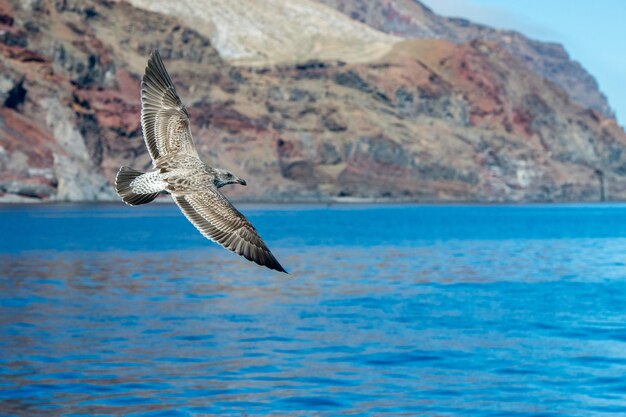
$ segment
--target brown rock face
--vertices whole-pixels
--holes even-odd
[[[127,3],[102,0],[39,0],[27,2],[0,0],[0,66],[0,198],[9,201],[21,198],[80,201],[115,199],[111,184],[119,165],[150,168],[139,121],[139,83],[150,49],[159,47],[181,98],[187,105],[198,150],[206,162],[230,169],[248,181],[249,187],[230,187],[226,192],[240,199],[263,201],[329,200],[340,197],[384,198],[429,201],[550,201],[626,199],[626,134],[609,116],[578,104],[557,84],[545,79],[499,42],[479,41],[460,43],[428,39],[411,39],[396,44],[391,52],[376,61],[350,64],[338,61],[315,61],[259,67],[234,66],[221,59],[208,38],[176,18],[137,9]]]
[[[448,18],[437,15],[417,0],[317,0],[357,20],[384,32],[410,39],[441,39],[460,44],[478,40],[490,41],[498,44],[509,51],[532,70],[556,84],[569,93],[571,98],[585,108],[591,108],[609,117],[614,117],[606,98],[599,90],[596,80],[577,62],[572,61],[562,46],[558,44],[532,40],[517,32],[495,29],[458,18]]]

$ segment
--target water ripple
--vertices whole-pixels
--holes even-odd
[[[290,212],[259,208],[248,212],[282,262],[294,272],[289,279],[251,265],[206,242],[169,206],[148,207],[145,216],[109,206],[54,208],[0,209],[0,226],[11,238],[0,243],[0,415],[74,415],[186,416],[199,415],[272,415],[577,416],[626,414],[626,262],[626,208],[621,206],[460,208],[404,207],[361,208],[357,210],[296,208]]]

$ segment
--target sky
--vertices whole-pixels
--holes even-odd
[[[581,63],[584,68],[596,78],[602,92],[608,97],[609,104],[616,114],[618,122],[626,127],[626,1],[622,0],[438,0],[420,0],[439,15],[454,17],[461,17],[494,27],[519,31],[530,38],[561,43],[568,52],[571,58]]]

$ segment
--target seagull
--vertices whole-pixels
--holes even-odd
[[[213,168],[200,159],[191,134],[189,116],[177,93],[158,51],[154,50],[149,59],[141,84],[141,123],[144,139],[153,163],[153,170],[144,172],[125,166],[120,169],[115,179],[116,191],[126,204],[134,206],[150,203],[163,191],[170,193],[176,203],[188,220],[207,238],[221,245],[225,248],[255,263],[280,272],[288,273],[279,263],[263,241],[254,227],[229,201],[218,189],[229,184],[247,185],[245,180],[224,169]]]

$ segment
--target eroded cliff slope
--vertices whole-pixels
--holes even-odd
[[[319,42],[294,60],[270,57],[273,47],[264,51],[242,40],[230,50],[250,52],[247,58],[214,47],[214,28],[209,20],[164,14],[124,2],[101,0],[35,0],[27,2],[0,0],[0,176],[0,197],[5,201],[27,198],[46,200],[103,200],[115,198],[111,185],[119,165],[150,168],[139,124],[139,81],[149,52],[158,46],[189,113],[200,153],[207,161],[230,169],[248,181],[250,187],[232,187],[227,194],[242,199],[268,201],[310,201],[352,197],[439,201],[552,201],[622,199],[626,197],[626,135],[611,117],[581,104],[499,42],[476,40],[466,43],[437,39],[402,39],[377,32],[341,15],[338,11],[312,1],[302,2],[302,7],[315,7],[340,22],[344,32],[354,23],[355,32],[344,38],[325,31],[332,42]],[[360,45],[369,36],[381,41],[371,53],[345,55],[341,52]],[[266,25],[282,24],[280,19],[267,19]],[[227,22],[237,22],[237,14],[221,19]],[[285,20],[282,25],[298,25],[298,21]],[[272,32],[294,31],[293,26]]]

